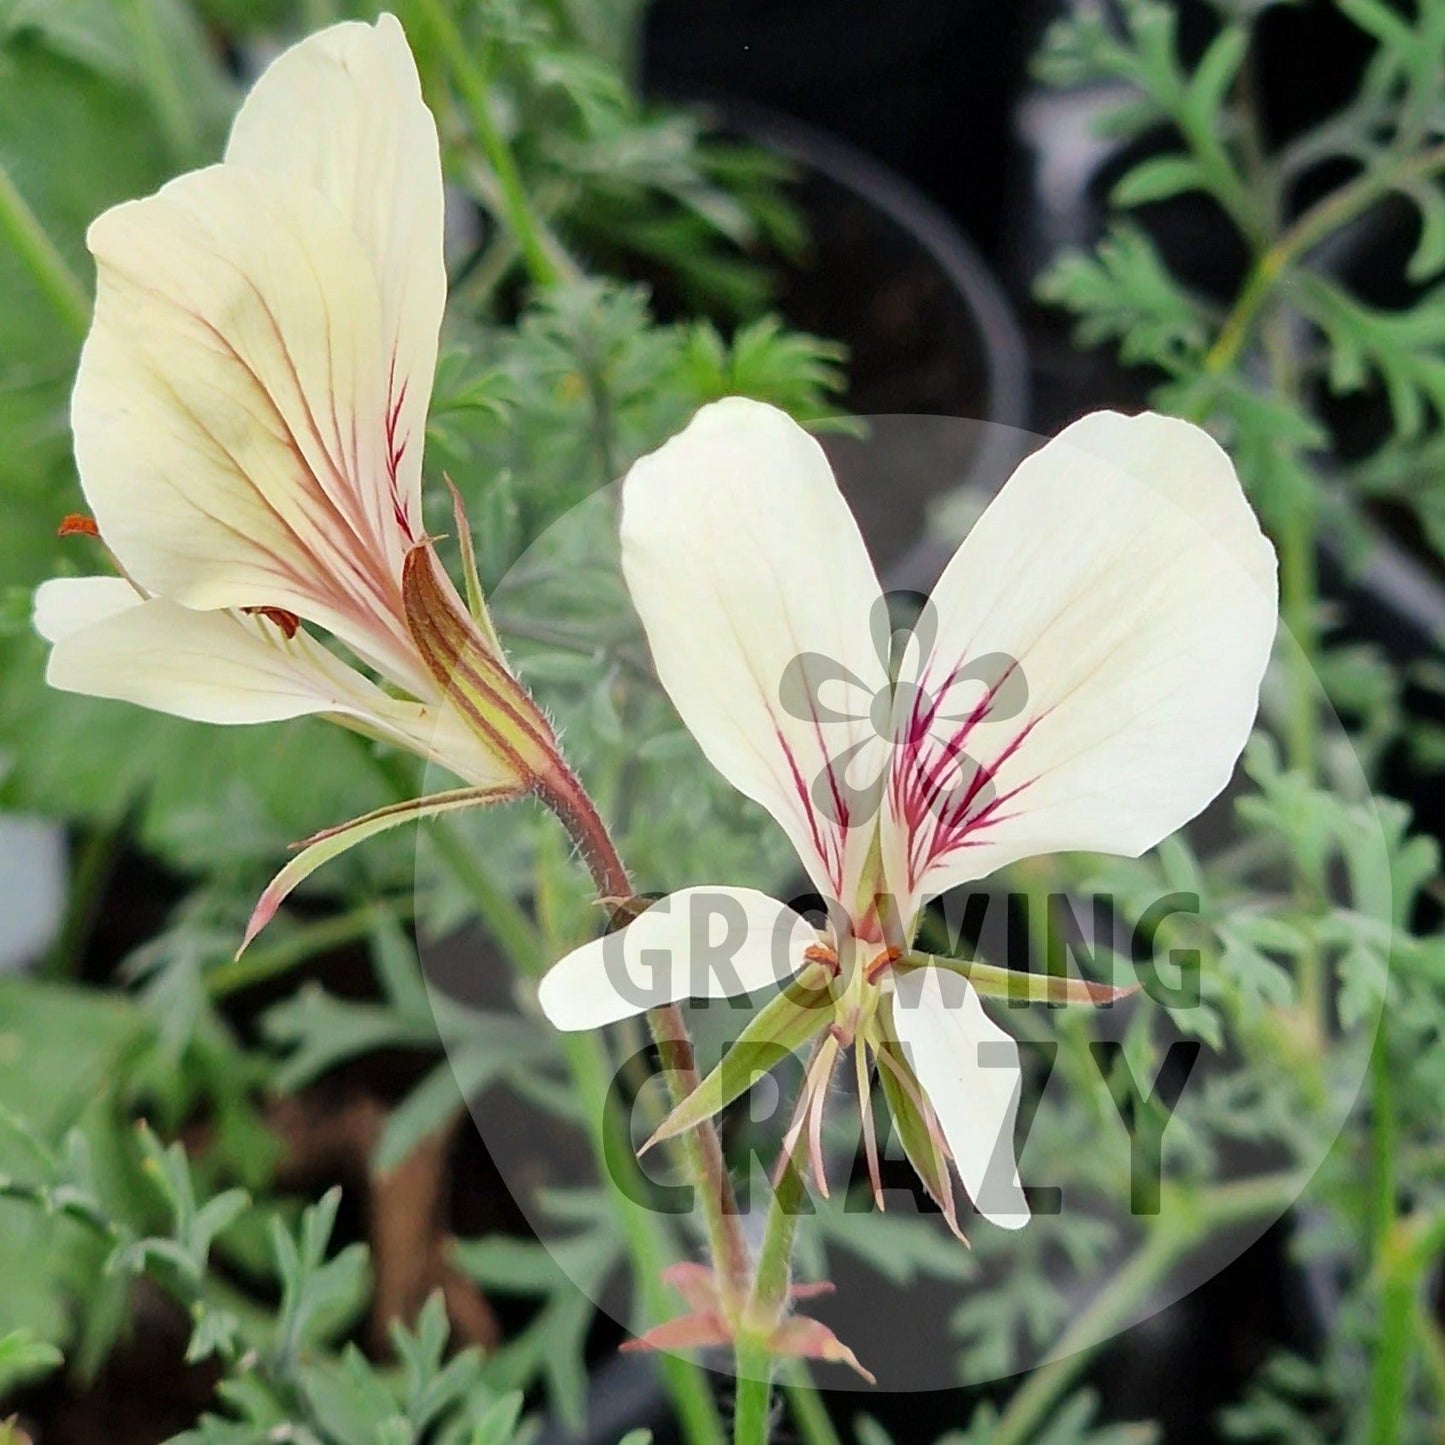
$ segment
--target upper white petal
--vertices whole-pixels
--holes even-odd
[[[274,606],[295,612],[331,630],[398,682],[415,690],[425,675],[402,621],[398,573],[408,541],[396,522],[386,435],[387,369],[376,280],[361,245],[330,202],[308,186],[238,167],[216,166],[180,177],[149,198],[115,207],[93,223],[89,236],[98,274],[95,319],[81,358],[71,409],[76,454],[84,490],[107,544],[146,590],[195,608]]]
[[[622,560],[627,583],[645,628],[661,682],[708,758],[739,790],[762,805],[785,827],[820,891],[848,904],[875,820],[876,803],[848,799],[847,786],[863,788],[878,778],[887,750],[867,714],[887,678],[868,628],[881,591],[853,516],[816,441],[776,408],[734,397],[703,408],[684,431],[631,468],[623,487]]]
[[[659,1006],[689,998],[725,998],[748,993],[788,979],[800,965],[805,948],[817,941],[813,928],[789,906],[755,890],[709,886],[684,889],[659,900],[628,925],[570,952],[551,968],[540,983],[539,1002],[548,1019],[559,1029],[573,1031],[603,1026]]]
[[[1026,1225],[1031,1214],[1020,1184],[1014,1153],[1014,1130],[1021,1093],[1021,1076],[1016,1042],[986,1015],[975,991],[964,976],[945,970],[924,968],[899,972],[891,1004],[897,1039],[935,1112],[964,1186],[976,1209],[993,1223],[1011,1229]]]
[[[447,287],[443,255],[444,202],[440,152],[435,122],[423,99],[416,67],[402,27],[392,14],[382,14],[374,25],[348,21],[315,33],[278,57],[259,78],[235,119],[225,161],[251,167],[309,185],[329,199],[347,222],[373,265],[381,300],[383,337],[390,369],[389,401],[397,410],[391,432],[404,447],[398,471],[401,504],[412,522],[418,524],[422,443]]]
[[[923,690],[941,715],[922,748],[900,744],[895,753],[885,860],[892,890],[916,900],[1024,857],[1074,849],[1138,855],[1195,816],[1225,787],[1252,727],[1277,623],[1276,560],[1224,451],[1200,428],[1162,416],[1101,413],[1082,419],[1023,463],[969,534],[933,592],[938,641],[924,667]],[[959,669],[988,676],[949,686]],[[939,766],[950,749],[961,753],[956,764]]]

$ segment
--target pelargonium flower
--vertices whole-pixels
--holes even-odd
[[[259,905],[248,939],[292,886],[320,862],[385,826],[441,810],[517,795],[556,763],[549,727],[510,672],[475,588],[464,606],[422,527],[420,493],[424,434],[447,288],[443,257],[443,190],[437,133],[400,23],[385,13],[374,25],[343,23],[300,42],[266,69],[236,117],[223,162],[176,178],[151,197],[119,205],[94,221],[87,238],[98,269],[95,315],[79,364],[71,415],[78,469],[95,525],[121,576],[51,580],[36,593],[35,626],[53,645],[47,676],[53,686],[221,725],[321,715],[446,765],[467,787],[398,806],[323,835],[284,872]],[[308,623],[330,634],[359,665],[344,660],[309,632]],[[458,504],[469,586],[476,577]]]
[[[852,1048],[873,1190],[881,1203],[870,1094],[875,1067],[910,1159],[956,1229],[949,1159],[978,1211],[1006,1228],[1028,1220],[1011,1142],[1021,1086],[1016,1045],[984,1010],[966,964],[953,969],[909,952],[922,907],[932,897],[1024,858],[1072,849],[1137,856],[1196,816],[1226,785],[1252,726],[1277,620],[1276,561],[1224,452],[1198,427],[1157,415],[1090,414],[1024,461],[971,531],[932,591],[925,618],[900,649],[887,647],[886,603],[860,533],[818,444],[779,410],[734,398],[702,409],[686,430],[633,467],[622,486],[622,564],[664,689],[711,763],[783,826],[829,911],[822,928],[756,889],[685,888],[559,961],[541,982],[541,1007],[560,1029],[587,1029],[687,996],[723,997],[788,983],[754,1018],[716,1072],[672,1114],[657,1138],[691,1127],[735,1097],[785,1050],[813,1046],[788,1145],[809,1144],[814,1177],[825,1189],[819,1135],[826,1089],[840,1059]]]

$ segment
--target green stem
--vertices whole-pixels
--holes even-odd
[[[1372,1360],[1369,1445],[1396,1445],[1403,1435],[1408,1399],[1410,1369],[1417,1346],[1423,1347],[1433,1375],[1442,1362],[1431,1354],[1438,1349],[1438,1332],[1420,1331],[1421,1291],[1425,1275],[1445,1245],[1445,1210],[1391,1222],[1388,1232],[1378,1241],[1377,1264],[1380,1287],[1380,1327]]]
[[[1369,170],[1309,208],[1270,245],[1259,254],[1235,304],[1205,360],[1205,370],[1216,374],[1232,366],[1249,334],[1257,313],[1289,266],[1318,243],[1373,205],[1383,195],[1407,181],[1423,179],[1445,169],[1445,144],[1438,144],[1387,167]]]
[[[4,166],[0,164],[0,234],[10,245],[52,307],[56,315],[77,342],[84,339],[89,326],[91,305],[88,295],[27,203]]]
[[[499,885],[473,855],[457,828],[442,819],[432,830],[433,845],[461,884],[467,889],[492,938],[515,971],[522,977],[536,978],[547,961],[540,934],[526,911],[508,891]]]
[[[452,15],[442,0],[412,0],[430,26],[447,61],[483,153],[496,178],[507,225],[515,237],[532,279],[541,288],[557,283],[561,273],[545,238],[545,233],[532,208],[514,158],[493,117],[485,79]]]
[[[1369,1186],[1371,1250],[1379,1283],[1380,1329],[1371,1360],[1370,1438],[1372,1445],[1394,1445],[1399,1438],[1406,1401],[1410,1361],[1412,1356],[1418,1280],[1408,1236],[1409,1225],[1396,1220],[1395,1150],[1398,1132],[1385,1020],[1382,1016],[1373,1046],[1370,1062],[1371,1098],[1371,1162]]]
[[[755,1271],[750,1304],[753,1309],[779,1316],[785,1308],[791,1279],[793,1243],[806,1194],[803,1172],[799,1158],[805,1146],[800,1135],[799,1143],[781,1165],[781,1173],[774,1191]]]
[[[487,923],[488,930],[510,965],[523,977],[535,977],[546,954],[537,928],[523,907],[504,889],[499,886],[473,855],[456,823],[438,819],[430,831],[433,846],[472,899]],[[391,753],[378,753],[368,740],[356,734],[350,734],[369,765],[389,787],[398,802],[416,796],[415,777],[403,758]]]
[[[805,1445],[843,1445],[826,1409],[819,1391],[813,1382],[805,1362],[795,1359],[785,1369],[783,1387],[796,1428]]]
[[[646,1182],[630,1147],[612,1148],[609,1139],[627,1140],[625,1120],[589,1110],[591,1141],[599,1173],[620,1186],[625,1200],[616,1212],[638,1287],[650,1319],[663,1319],[676,1312],[676,1302],[670,1298],[661,1275],[676,1257],[655,1216],[644,1207],[630,1202],[645,1196]],[[675,1406],[691,1445],[721,1445],[726,1437],[705,1372],[682,1356],[665,1351],[658,1358]],[[584,1097],[595,1100],[608,1100],[611,1090],[611,1062],[601,1037],[594,1033],[569,1033],[561,1035],[573,1078]]]
[[[771,1377],[773,1361],[768,1349],[754,1342],[739,1341],[736,1354],[737,1368],[733,1445],[766,1445],[769,1439],[772,1407],[772,1392]]]
[[[124,1241],[124,1232],[116,1222],[86,1201],[78,1198],[71,1192],[63,1194],[47,1186],[20,1181],[0,1175],[0,1198],[28,1205],[45,1214],[63,1217],[81,1225],[112,1247]]]
[[[1143,1245],[1057,1340],[1049,1362],[1035,1370],[1010,1401],[990,1438],[990,1445],[1023,1445],[1035,1438],[1057,1402],[1080,1375],[1098,1348],[1128,1323],[1137,1308],[1208,1233],[1282,1211],[1295,1199],[1303,1180],[1291,1172],[1221,1185],[1195,1200],[1180,1197],[1154,1217]]]
[[[806,1191],[798,1156],[805,1145],[800,1142],[780,1163],[781,1173],[773,1194],[750,1291],[742,1316],[745,1323],[754,1327],[759,1333],[739,1332],[735,1349],[737,1392],[734,1445],[766,1445],[776,1359],[758,1336],[785,1315],[792,1268],[792,1255],[798,1220]]]
[[[197,127],[185,93],[178,81],[171,64],[153,0],[133,0],[126,6],[128,21],[138,55],[144,84],[167,144],[171,160],[180,167],[194,158],[198,144]]]

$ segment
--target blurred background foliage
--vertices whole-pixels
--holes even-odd
[[[292,839],[422,788],[421,769],[317,722],[218,730],[45,690],[28,599],[44,577],[96,570],[93,544],[55,536],[59,517],[80,507],[65,406],[89,307],[85,225],[106,207],[216,158],[244,87],[282,43],[368,6],[304,0],[0,0],[0,805],[68,820],[75,843],[73,900],[59,943],[37,976],[0,984],[0,1382],[36,1415],[63,1421],[59,1400],[100,1398],[117,1357],[150,1335],[192,1366],[133,1439],[331,1445],[498,1444],[585,1419],[588,1379],[617,1343],[588,1296],[630,1272],[634,1321],[675,1312],[655,1273],[696,1243],[659,1214],[641,1226],[590,1178],[543,1176],[525,1219],[458,1128],[464,1101],[495,1087],[528,1104],[540,1149],[577,1127],[576,1093],[603,1088],[636,1041],[559,1040],[538,1024],[530,982],[551,957],[596,927],[586,891],[557,837],[524,809],[373,843],[329,867],[242,962],[231,957],[250,904]],[[953,1445],[1117,1445],[1161,1436],[1088,1389],[1127,1369],[1099,1346],[1201,1251],[1293,1210],[1288,1261],[1308,1325],[1253,1344],[1228,1412],[1180,1438],[1388,1442],[1438,1440],[1445,1380],[1438,1288],[1445,1219],[1440,1122],[1445,994],[1438,847],[1384,787],[1445,757],[1427,706],[1439,675],[1351,631],[1348,595],[1326,575],[1363,576],[1382,517],[1438,569],[1442,543],[1440,415],[1445,408],[1445,3],[1332,0],[1366,56],[1356,96],[1312,130],[1275,135],[1258,94],[1258,33],[1278,5],[1221,0],[1185,35],[1175,5],[1129,0],[1059,21],[1036,62],[1043,85],[1104,90],[1103,129],[1118,149],[1102,236],[1055,259],[1039,295],[1074,316],[1081,345],[1114,347],[1161,408],[1206,423],[1228,444],[1281,552],[1288,628],[1237,800],[1239,846],[1221,855],[1192,834],[1139,861],[1059,859],[1014,869],[1000,884],[1032,902],[1106,889],[1129,926],[1171,891],[1202,898],[1162,939],[1199,955],[1202,1002],[1126,1012],[1102,1075],[1088,1017],[1038,1009],[1009,1020],[1059,1057],[1024,1154],[1024,1178],[1061,1182],[1083,1202],[1014,1236],[980,1229],[964,1254],[930,1218],[823,1210],[804,1234],[800,1270],[815,1278],[861,1264],[898,1293],[950,1289],[936,1332],[951,1371],[972,1382],[1056,1355],[1014,1386],[948,1397]],[[773,314],[779,271],[809,254],[784,161],[638,96],[642,13],[635,0],[398,0],[445,143],[452,293],[428,434],[428,480],[450,475],[463,493],[499,625],[648,889],[707,879],[786,885],[792,866],[777,833],[709,771],[653,686],[612,553],[606,486],[706,400],[739,391],[837,425],[848,358]],[[934,1432],[839,1395],[828,1414],[793,1376],[788,1427],[809,1441],[912,1442]],[[1223,287],[1190,276],[1160,219],[1180,199],[1201,205],[1244,262]],[[1129,1187],[1121,1117],[1166,1139],[1164,1211],[1127,1219],[1101,1205]],[[700,1369],[672,1360],[662,1370],[671,1418],[690,1442],[721,1439],[726,1408]],[[1208,1077],[1172,1117],[1147,1090],[1180,1040],[1206,1049]],[[447,939],[480,921],[462,967],[491,985],[437,992]],[[1400,204],[1407,243],[1377,254],[1360,228]],[[1130,965],[1096,938],[1075,940],[1099,977]],[[931,945],[971,943],[940,909]],[[1315,677],[1349,723],[1351,748],[1331,725]],[[441,488],[430,487],[436,532],[454,530]],[[386,1229],[415,1216],[424,1228],[398,1246]],[[745,1120],[729,1134],[742,1162],[754,1140]],[[1124,1153],[1079,1148],[1111,1128]],[[856,1150],[837,1108],[833,1148]],[[619,1168],[614,1138],[585,1142]],[[703,1051],[723,1043],[699,1012]],[[96,1438],[57,1422],[55,1440]]]

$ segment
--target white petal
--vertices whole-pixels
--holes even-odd
[[[307,183],[335,204],[371,260],[381,295],[383,336],[389,356],[395,356],[388,401],[397,409],[393,432],[404,453],[398,469],[402,506],[413,523],[420,518],[419,495],[423,433],[435,368],[438,336],[447,291],[443,254],[443,184],[436,125],[423,100],[416,67],[400,23],[390,14],[382,14],[374,25],[348,21],[323,30],[286,51],[262,74],[236,117],[226,155],[227,161]]]
[[[54,579],[37,589],[34,618],[37,631],[53,643],[47,674],[48,684],[61,690],[132,703],[183,718],[215,724],[263,723],[317,714],[344,719],[361,731],[435,760],[480,787],[513,782],[512,770],[486,750],[451,710],[393,699],[302,631],[289,640],[273,622],[224,611],[198,612],[161,599],[143,600],[121,579]]]
[[[180,177],[152,197],[113,208],[94,223],[88,237],[99,271],[95,320],[82,355],[71,409],[81,481],[105,541],[145,589],[197,609],[266,606],[287,609],[334,632],[401,685],[416,689],[425,675],[401,620],[398,572],[410,539],[400,521],[386,434],[387,367],[376,281],[362,247],[331,204],[309,187],[237,167],[219,166]]]
[[[787,905],[749,888],[696,887],[683,889],[658,901],[624,928],[574,950],[553,966],[541,981],[538,998],[545,1015],[559,1030],[572,1031],[598,1027],[686,998],[723,998],[746,994],[791,977],[802,960],[803,951],[818,939],[810,925]]]
[[[662,684],[708,758],[738,789],[767,809],[785,827],[820,891],[848,904],[876,817],[876,798],[867,791],[879,776],[888,749],[869,719],[869,707],[887,679],[869,630],[881,591],[859,532],[819,445],[781,411],[735,397],[703,408],[683,432],[633,467],[623,487],[622,560],[628,586],[640,613]]]
[[[1028,1222],[1029,1209],[1020,1184],[1014,1154],[1014,1129],[1022,1089],[1016,1042],[985,1014],[973,987],[960,975],[928,967],[899,973],[892,1000],[893,1018],[900,1045],[936,1114],[965,1189],[977,1210],[993,1224],[1016,1230]]]
[[[939,717],[921,747],[901,742],[895,753],[885,862],[893,889],[915,901],[1027,856],[1078,849],[1137,856],[1194,817],[1225,787],[1251,729],[1277,623],[1276,561],[1225,454],[1200,428],[1162,416],[1098,413],[1073,425],[1021,465],[961,546],[933,593],[937,638],[916,705],[900,690],[899,738],[907,736],[908,719],[937,704]]]
[[[133,587],[122,579],[109,577],[55,578],[38,587],[34,597],[33,624],[40,636],[53,643],[89,628],[136,607],[141,600]]]

